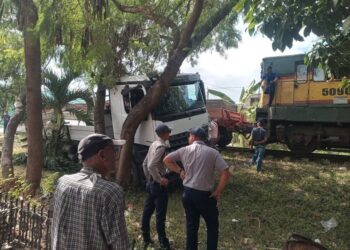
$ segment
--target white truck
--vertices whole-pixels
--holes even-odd
[[[192,127],[201,127],[208,131],[208,126],[209,120],[206,105],[204,85],[200,78],[199,74],[179,74],[174,80],[159,104],[139,126],[135,134],[133,152],[133,164],[132,175],[135,182],[140,183],[144,181],[144,177],[142,169],[142,163],[152,142],[156,140],[155,127],[160,123],[165,123],[173,130],[169,142],[171,151],[187,144],[188,130]],[[106,101],[110,103],[110,109],[105,111],[105,118],[106,134],[111,137],[116,139],[120,139],[122,126],[129,112],[142,98],[156,81],[157,77],[137,76],[127,76],[121,78],[109,92],[109,96],[107,93]],[[86,126],[68,125],[71,139],[77,141],[94,131],[94,126]]]

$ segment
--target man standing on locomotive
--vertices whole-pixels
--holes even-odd
[[[264,85],[262,85],[264,92],[264,94],[269,94],[269,101],[268,106],[270,107],[273,101],[275,93],[277,79],[278,79],[277,75],[273,72],[272,71],[272,66],[270,66],[267,68],[267,72],[262,78],[262,79],[265,83],[265,87]]]

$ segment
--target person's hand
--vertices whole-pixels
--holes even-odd
[[[179,176],[180,174],[180,177],[183,181],[186,175],[186,172],[183,170],[181,170]]]
[[[221,193],[215,190],[216,191],[212,192],[212,195],[211,193],[210,198],[215,198],[218,202],[221,196]]]
[[[169,180],[167,178],[163,178],[162,176],[161,180],[160,185],[166,187],[168,186]]]

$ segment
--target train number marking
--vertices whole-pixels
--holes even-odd
[[[350,95],[350,88],[322,88],[322,94],[323,96],[327,96],[344,95]]]

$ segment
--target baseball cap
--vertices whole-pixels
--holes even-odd
[[[257,121],[257,123],[264,124],[265,122],[266,121],[262,118],[259,118]]]
[[[156,127],[155,132],[158,134],[156,135],[160,135],[166,133],[170,133],[171,131],[171,129],[166,125],[164,124],[160,124]]]
[[[191,128],[189,131],[189,133],[195,135],[197,137],[204,139],[208,136],[207,135],[204,129],[199,127],[197,128]]]
[[[106,146],[110,144],[113,145],[120,146],[125,144],[125,140],[118,140],[112,139],[106,135],[95,133],[87,136],[80,141],[78,146],[78,150],[79,158],[83,161],[91,157],[96,154],[99,150],[103,149]]]

